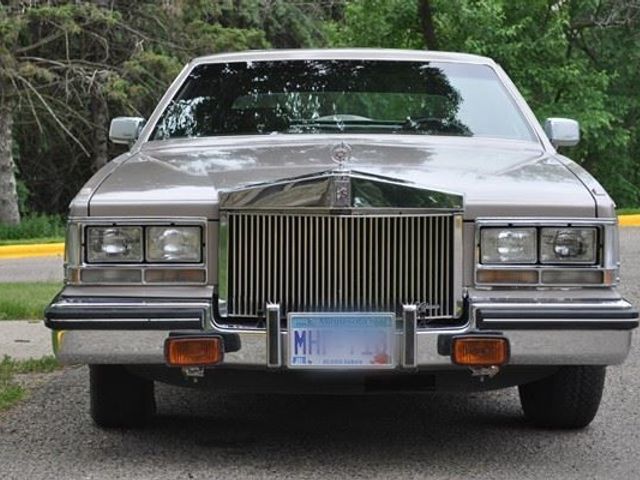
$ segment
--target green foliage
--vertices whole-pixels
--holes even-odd
[[[29,216],[24,217],[19,225],[6,225],[0,224],[0,241],[9,240],[13,241],[18,240],[52,238],[63,238],[65,234],[65,219],[60,215],[55,215],[34,214]]]
[[[0,362],[0,411],[5,409],[13,405],[22,399],[26,394],[26,390],[16,382],[15,375],[20,374],[47,373],[53,372],[60,367],[57,361],[54,357],[48,356],[37,359],[31,359],[19,361],[11,358],[5,355]]]
[[[94,161],[106,141],[108,119],[119,115],[149,116],[163,92],[186,62],[198,55],[246,49],[349,46],[423,49],[425,45],[419,0],[324,0],[320,2],[279,0],[144,0],[133,2],[20,2],[21,8],[9,8],[6,1],[0,5],[0,89],[7,98],[16,99],[14,138],[20,155],[17,161],[22,212],[62,213],[72,197],[101,163]],[[509,73],[539,118],[564,115],[581,121],[583,142],[565,153],[594,173],[621,206],[640,205],[640,82],[636,81],[640,62],[640,17],[635,3],[612,0],[429,0],[439,49],[475,53],[492,57]],[[108,145],[108,157],[122,152],[122,147]]]
[[[50,373],[60,368],[60,365],[54,356],[46,356],[39,358],[32,358],[24,360],[14,360],[5,356],[3,360],[0,364],[9,367],[13,373],[18,374]]]
[[[54,282],[21,282],[17,283],[0,283],[0,320],[39,320],[43,318],[45,308],[52,299],[62,288],[61,284]]]
[[[640,60],[640,17],[629,2],[571,0],[564,2],[541,0],[522,2],[507,0],[432,0],[436,34],[441,50],[469,52],[492,57],[508,72],[540,120],[550,116],[564,116],[577,119],[581,124],[582,141],[580,146],[566,151],[569,156],[583,165],[599,179],[620,205],[634,206],[640,204],[640,125],[640,83],[636,82]],[[344,21],[329,23],[327,27],[332,44],[336,46],[360,46],[424,48],[416,2],[401,0],[351,0],[345,11]]]
[[[417,3],[413,1],[403,0],[356,0],[348,3],[344,15],[344,19],[330,22],[326,26],[329,39],[332,45],[338,47],[370,47],[389,48],[422,49],[423,44],[420,32]]]
[[[18,197],[19,209],[22,218],[28,213],[29,209],[27,202],[29,195],[29,191],[27,186],[25,182],[21,180],[17,180],[16,187]],[[2,228],[0,225],[0,229]]]
[[[123,152],[122,146],[107,145],[108,153],[104,152],[109,118],[121,115],[149,116],[166,88],[186,63],[195,56],[228,51],[282,47],[318,46],[325,44],[324,18],[337,12],[332,0],[318,3],[281,0],[176,0],[162,1],[142,0],[134,2],[28,2],[15,9],[0,5],[0,88],[18,101],[13,135],[21,156],[16,160],[23,193],[29,192],[25,207],[30,211],[57,213],[64,211],[73,195],[106,159]]]
[[[616,210],[617,215],[635,215],[640,214],[640,208],[621,208]]]

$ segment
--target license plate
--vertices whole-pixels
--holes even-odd
[[[391,313],[290,313],[288,317],[289,367],[305,369],[320,368],[367,369],[394,368],[395,364],[395,315]]]

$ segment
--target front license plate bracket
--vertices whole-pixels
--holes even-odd
[[[355,313],[304,313],[288,313],[288,332],[287,367],[295,369],[389,369],[396,367],[396,318],[394,313],[379,313],[375,312]]]

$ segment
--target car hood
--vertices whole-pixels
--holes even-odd
[[[319,136],[290,137],[278,136],[261,138],[246,137],[149,142],[141,150],[118,164],[91,193],[89,206],[90,214],[104,216],[200,216],[216,219],[218,199],[221,192],[257,184],[334,170],[339,166],[331,158],[332,147],[343,141],[350,145],[352,154],[345,167],[361,173],[392,178],[418,187],[462,194],[464,198],[465,219],[489,216],[594,217],[597,204],[588,189],[559,159],[545,152],[535,143],[482,140],[473,138],[435,138],[388,136],[373,137]]]

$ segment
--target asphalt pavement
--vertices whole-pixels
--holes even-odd
[[[625,365],[609,368],[605,394],[599,414],[588,429],[572,432],[537,430],[523,421],[515,389],[472,395],[433,394],[360,397],[346,396],[300,396],[226,395],[160,385],[157,390],[159,414],[148,429],[131,431],[103,431],[93,426],[88,415],[88,373],[86,368],[69,368],[50,375],[24,403],[0,415],[0,479],[104,479],[127,478],[143,479],[282,478],[428,478],[449,479],[476,478],[503,479],[640,479],[640,356],[637,337],[630,356]],[[640,229],[622,229],[623,271],[623,293],[640,306]]]
[[[42,321],[30,320],[0,320],[0,359],[7,355],[14,359],[22,360],[30,358],[39,358],[49,355],[53,355],[51,337],[51,331],[45,327]]]
[[[12,259],[0,258],[0,283],[7,282],[62,282],[63,276],[63,258],[60,254],[55,256],[49,256],[26,258],[18,258]]]

